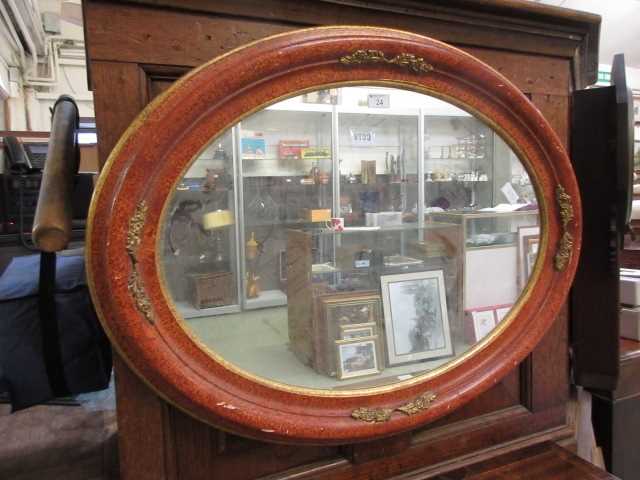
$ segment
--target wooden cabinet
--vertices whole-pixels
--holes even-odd
[[[508,78],[531,99],[566,147],[569,129],[569,92],[593,82],[597,69],[598,17],[521,2],[394,2],[299,2],[277,1],[205,2],[200,0],[120,3],[88,0],[84,4],[90,79],[95,98],[100,155],[103,164],[122,134],[142,109],[188,70],[235,48],[264,37],[314,25],[367,24],[398,28],[444,40],[483,60]],[[244,438],[256,434],[249,430],[226,433],[233,425],[223,423],[216,429],[184,413],[152,390],[137,376],[150,374],[145,366],[135,365],[136,374],[124,361],[131,352],[123,350],[116,363],[121,468],[124,478],[183,479],[211,478],[246,479],[261,477],[331,479],[363,478],[382,479],[420,470],[419,478],[429,478],[491,456],[547,441],[571,442],[573,428],[567,421],[566,411],[569,394],[568,310],[562,307],[546,334],[530,354],[495,385],[450,413],[426,425],[408,428],[389,439],[326,446],[300,445],[287,446]]]
[[[640,455],[636,447],[640,425],[639,405],[640,401],[640,343],[633,340],[620,338],[620,358],[619,363],[620,375],[616,389],[612,391],[599,390],[593,391],[593,423],[597,440],[602,446],[607,468],[616,475],[626,480],[632,480],[639,477],[640,467]]]

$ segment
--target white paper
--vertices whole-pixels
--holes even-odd
[[[503,193],[510,204],[517,204],[518,202],[519,196],[515,190],[510,182],[506,182],[500,189],[502,193]]]
[[[477,211],[486,212],[498,212],[496,213],[505,212],[513,212],[521,208],[526,206],[528,204],[522,203],[524,204],[517,203],[513,204],[499,204],[494,207],[489,207],[480,209]]]

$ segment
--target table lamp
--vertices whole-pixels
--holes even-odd
[[[233,213],[229,210],[218,209],[204,214],[202,218],[202,225],[204,230],[210,234],[214,234],[216,254],[214,263],[218,268],[224,264],[222,233],[222,229],[234,224],[234,218]]]

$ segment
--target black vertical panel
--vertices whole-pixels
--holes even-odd
[[[574,91],[572,109],[571,158],[580,189],[583,208],[583,236],[582,251],[571,295],[571,337],[574,379],[576,384],[595,389],[614,390],[617,384],[619,365],[619,281],[618,252],[620,237],[618,230],[616,199],[619,170],[616,161],[616,107],[615,86]]]

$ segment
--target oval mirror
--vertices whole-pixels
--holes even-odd
[[[576,180],[562,145],[541,114],[508,80],[475,58],[441,42],[401,31],[362,27],[330,27],[292,32],[260,41],[209,62],[184,77],[143,111],[114,149],[102,173],[92,202],[87,249],[90,288],[101,319],[121,357],[160,395],[201,420],[243,435],[279,442],[340,444],[368,440],[408,430],[446,415],[494,385],[528,355],[550,327],[563,304],[574,275],[580,249],[581,215]]]
[[[246,117],[207,144],[176,184],[160,223],[164,225],[159,257],[169,297],[187,329],[215,357],[255,377],[285,385],[333,391],[391,385],[432,371],[463,355],[495,330],[516,302],[534,268],[540,241],[538,202],[528,173],[514,152],[488,124],[449,102],[405,89],[364,85],[316,90],[272,104]]]

